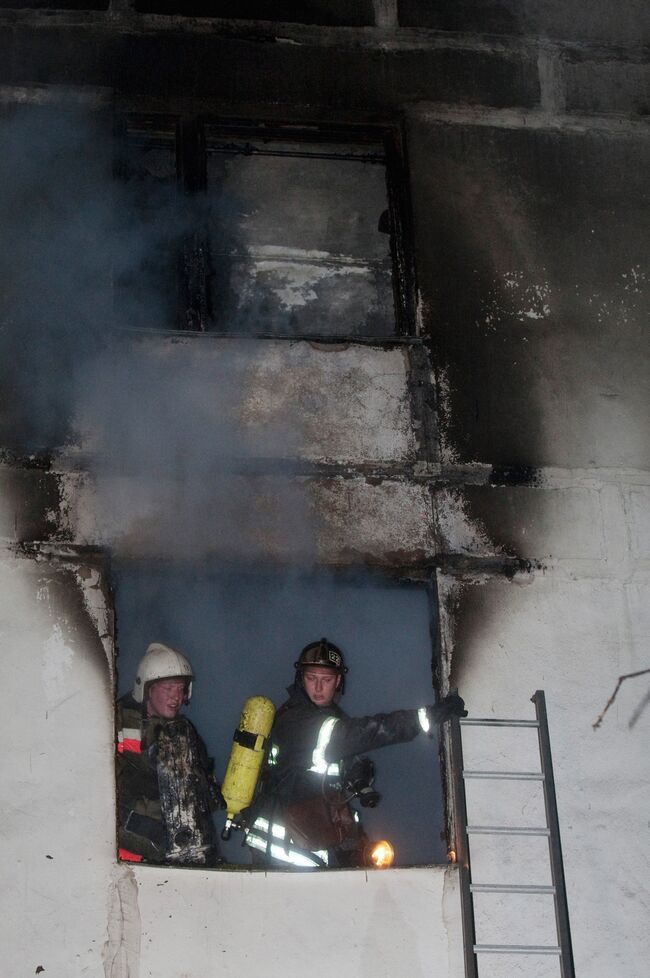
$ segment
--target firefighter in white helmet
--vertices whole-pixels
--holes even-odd
[[[119,699],[117,714],[118,841],[120,858],[125,860],[188,865],[216,865],[219,861],[216,834],[211,812],[218,806],[220,795],[205,746],[191,722],[179,712],[190,699],[194,675],[190,663],[180,652],[162,643],[155,642],[149,645],[138,667],[132,691]]]
[[[455,692],[428,706],[365,717],[348,717],[336,702],[343,692],[347,670],[340,648],[324,638],[305,646],[295,664],[295,682],[288,688],[289,698],[277,711],[271,734],[267,766],[259,795],[248,814],[247,844],[253,851],[253,862],[277,868],[306,869],[360,866],[367,864],[367,839],[361,827],[358,813],[348,803],[356,796],[363,807],[374,807],[380,798],[374,787],[374,764],[361,754],[367,751],[413,740],[421,732],[431,735],[436,727],[449,719],[466,715],[462,698]]]

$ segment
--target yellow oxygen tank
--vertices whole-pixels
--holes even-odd
[[[229,839],[233,826],[237,827],[236,816],[252,802],[265,753],[266,743],[271,730],[275,714],[275,707],[271,700],[263,696],[252,696],[245,701],[241,714],[239,725],[233,737],[233,744],[221,791],[226,804],[226,823],[221,835],[224,840]]]

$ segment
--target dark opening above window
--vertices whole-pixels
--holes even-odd
[[[118,269],[118,324],[127,327],[281,336],[387,337],[409,329],[396,321],[396,301],[406,293],[396,258],[401,248],[385,145],[381,135],[353,142],[343,136],[288,128],[284,131],[234,130],[213,125],[180,127],[179,132],[130,123],[119,160],[125,193],[124,222],[129,241],[123,269]]]
[[[372,0],[357,0],[353,3],[348,0],[184,0],[137,0],[134,7],[138,12],[189,16],[212,17],[307,24],[326,26],[362,26],[374,24],[374,12]]]

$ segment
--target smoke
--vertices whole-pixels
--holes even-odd
[[[110,238],[105,232],[112,224],[111,198],[100,184],[102,140],[99,125],[81,108],[60,111],[37,106],[21,109],[0,122],[2,149],[0,156],[0,215],[5,243],[0,260],[1,317],[0,322],[1,366],[3,386],[7,394],[2,407],[1,432],[3,445],[20,452],[43,451],[62,442],[67,433],[72,406],[71,388],[77,374],[105,336],[110,322],[110,272],[112,253]]]
[[[205,344],[146,340],[112,350],[108,370],[105,357],[89,363],[77,392],[76,412],[86,426],[84,441],[91,449],[91,465],[96,489],[93,503],[100,515],[102,536],[111,538],[114,549],[134,555],[150,554],[181,558],[215,553],[231,559],[249,559],[269,554],[310,559],[312,547],[310,503],[300,484],[287,477],[283,460],[291,453],[295,437],[290,421],[258,423],[245,412],[257,354],[251,345],[222,347],[208,339]]]
[[[208,336],[161,335],[172,324],[178,296],[176,255],[198,221],[196,203],[181,193],[168,171],[168,159],[148,159],[145,184],[136,168],[131,182],[121,182],[113,176],[113,146],[105,115],[76,106],[61,108],[29,106],[0,121],[3,152],[0,162],[0,218],[8,246],[1,259],[0,369],[6,396],[0,416],[1,444],[18,454],[58,451],[67,466],[80,464],[92,477],[95,536],[118,551],[183,557],[204,552],[247,558],[279,550],[306,557],[312,549],[310,502],[297,482],[283,478],[283,466],[275,461],[271,478],[252,471],[254,459],[290,458],[296,447],[296,418],[257,418],[251,392],[262,350],[246,341],[216,343]]]

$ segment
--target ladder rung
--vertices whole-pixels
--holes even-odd
[[[483,771],[465,770],[462,772],[465,779],[482,779],[505,780],[542,781],[546,778],[542,772],[517,772]]]
[[[551,885],[513,884],[480,884],[470,883],[470,889],[472,892],[495,893],[547,894],[554,895],[556,891],[555,887]]]
[[[475,944],[473,947],[474,953],[493,953],[516,954],[532,954],[561,955],[561,948],[558,946],[534,946],[512,945],[483,945]]]
[[[540,724],[535,720],[528,720],[506,719],[504,720],[483,718],[464,718],[459,721],[462,726],[481,726],[504,727],[522,727],[537,728]]]
[[[550,830],[546,827],[542,828],[532,827],[515,827],[493,826],[467,826],[467,834],[487,834],[491,835],[496,834],[534,836],[550,836]]]

